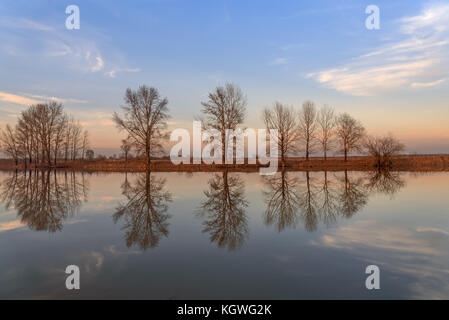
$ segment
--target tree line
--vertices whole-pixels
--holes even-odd
[[[346,162],[348,155],[355,152],[368,154],[376,158],[379,166],[385,166],[389,157],[399,153],[405,149],[404,145],[390,134],[378,137],[368,136],[362,123],[347,113],[337,114],[334,109],[326,105],[319,109],[315,106],[314,102],[308,100],[303,103],[300,109],[296,110],[291,106],[276,102],[270,107],[265,108],[261,114],[267,130],[278,129],[278,148],[282,165],[285,165],[286,158],[298,152],[304,152],[306,161],[313,154],[321,153],[326,161],[330,152],[343,155]],[[121,148],[126,155],[130,152],[131,148],[135,148],[138,153],[144,155],[145,163],[149,165],[153,154],[161,150],[163,139],[167,137],[167,121],[170,117],[167,98],[162,98],[157,89],[143,85],[136,90],[127,89],[125,96],[125,103],[123,116],[114,112],[113,119],[119,130],[124,131],[129,136],[123,140]],[[237,130],[245,121],[247,100],[245,95],[237,85],[228,83],[224,86],[219,86],[209,93],[207,101],[201,102],[202,107],[201,114],[198,118],[205,129],[217,129],[221,134],[221,140],[223,163],[225,158],[226,130]]]
[[[57,166],[60,161],[66,162],[72,160],[83,159],[93,157],[93,151],[89,149],[89,138],[88,131],[83,129],[79,122],[64,111],[62,104],[54,101],[30,106],[19,115],[17,122],[14,126],[6,125],[5,129],[0,131],[0,142],[2,151],[10,158],[14,160],[16,166],[22,161],[25,168],[33,166],[36,167],[50,167]]]
[[[330,153],[343,155],[346,162],[349,155],[363,152],[376,158],[378,166],[384,166],[389,163],[388,158],[404,150],[404,145],[390,134],[378,137],[368,136],[362,123],[347,113],[337,114],[334,109],[326,105],[318,109],[313,101],[306,100],[299,110],[277,101],[262,111],[262,118],[268,131],[274,129],[278,130],[278,148],[282,166],[285,166],[287,157],[296,155],[299,151],[304,154],[307,162],[313,154],[321,154],[326,161]],[[43,166],[48,167],[57,166],[58,162],[81,159],[93,159],[94,152],[90,149],[88,132],[71,116],[64,112],[62,104],[51,101],[47,103],[33,105],[21,113],[14,128],[8,124],[0,133],[0,142],[2,150],[6,155],[14,160],[16,165],[22,160],[25,166]],[[126,89],[122,115],[114,111],[113,120],[120,131],[125,132],[127,137],[121,141],[121,148],[126,162],[132,149],[150,167],[152,157],[163,152],[164,140],[168,139],[167,122],[170,117],[168,106],[168,99],[161,96],[156,88],[143,85],[136,90]],[[223,163],[225,159],[226,134],[227,130],[237,130],[243,125],[246,115],[247,97],[237,85],[229,83],[224,86],[219,86],[209,93],[207,101],[202,102],[201,114],[198,118],[205,129],[215,129],[221,133],[221,139]]]

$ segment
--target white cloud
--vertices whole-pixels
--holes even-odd
[[[390,42],[354,59],[350,62],[340,67],[310,73],[306,76],[328,87],[348,94],[360,96],[368,96],[401,88],[423,88],[436,86],[446,81],[446,77],[449,72],[449,4],[429,6],[418,15],[411,17],[405,17],[399,20],[399,32],[396,36],[403,39]]]
[[[439,32],[447,31],[449,28],[448,20],[449,22],[449,5],[445,4],[440,4],[424,9],[421,14],[416,16],[403,18],[401,21],[403,23],[402,27],[402,31],[405,33],[413,34],[417,32],[425,32],[426,28],[433,29]]]

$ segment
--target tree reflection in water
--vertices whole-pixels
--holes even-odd
[[[113,216],[113,219],[116,224],[120,219],[124,221],[122,229],[126,231],[126,243],[129,248],[136,243],[140,249],[144,250],[158,246],[159,241],[162,236],[168,237],[168,219],[171,217],[167,214],[168,208],[168,203],[172,201],[172,197],[171,193],[165,190],[165,179],[154,176],[149,172],[144,173],[139,173],[135,183],[129,183],[126,174],[125,181],[122,185],[122,193],[126,199],[125,203],[120,203]]]
[[[299,183],[299,179],[283,169],[279,174],[264,177],[264,181],[266,189],[262,191],[264,196],[267,207],[265,212],[264,219],[266,225],[275,225],[279,233],[287,227],[295,227],[297,223],[297,213],[301,203],[301,199],[297,190]]]
[[[301,219],[303,220],[304,226],[307,231],[312,231],[316,230],[318,221],[318,210],[319,206],[318,201],[318,194],[319,190],[318,188],[316,179],[311,177],[311,173],[307,171],[304,175],[305,175],[305,179],[298,189],[299,196],[302,200],[300,203],[300,207]]]
[[[324,172],[289,172],[285,169],[272,176],[263,177],[264,185],[263,195],[266,205],[264,219],[266,226],[274,226],[279,233],[289,227],[294,228],[302,221],[307,232],[316,230],[320,222],[328,226],[334,224],[341,217],[350,218],[358,212],[367,204],[369,195],[373,193],[380,193],[392,196],[405,186],[400,173],[386,170],[378,170],[366,173],[345,171],[336,173]],[[0,201],[8,208],[15,208],[22,223],[27,224],[31,230],[44,230],[51,232],[62,230],[64,221],[73,215],[87,198],[89,187],[88,182],[83,173],[47,171],[28,171],[11,175],[0,183]],[[122,219],[126,237],[127,246],[137,245],[143,250],[157,246],[161,237],[168,236],[168,205],[172,200],[172,194],[165,190],[165,180],[148,172],[137,174],[137,178],[130,182],[127,175],[121,187],[125,200],[117,207],[113,217],[115,223]],[[211,242],[231,250],[241,247],[248,235],[248,223],[245,211],[248,205],[245,195],[244,181],[237,175],[224,172],[214,174],[208,182],[208,189],[204,191],[205,199],[196,214],[203,219],[203,232],[209,234]]]
[[[350,218],[358,212],[367,204],[370,193],[377,192],[392,195],[406,185],[398,172],[384,171],[377,171],[364,174],[345,171],[341,173],[317,172],[288,172],[283,170],[272,176],[263,178],[265,183],[265,189],[263,193],[267,207],[265,213],[264,218],[266,225],[275,225],[279,232],[288,227],[296,227],[298,220],[302,220],[306,230],[310,232],[316,230],[319,222],[323,223],[328,226],[337,222],[338,217]]]
[[[248,203],[244,196],[244,183],[241,178],[236,175],[229,176],[227,171],[224,171],[220,174],[214,174],[213,178],[208,181],[209,189],[204,191],[206,199],[197,211],[198,216],[204,218],[203,224],[204,228],[202,232],[210,234],[210,241],[215,243],[220,247],[226,247],[230,250],[234,250],[242,245],[248,232],[247,219],[245,212]]]
[[[5,204],[6,208],[15,208],[22,223],[27,224],[30,229],[38,231],[44,230],[50,232],[54,232],[62,230],[64,221],[75,213],[80,207],[83,199],[87,201],[88,189],[88,183],[83,173],[76,174],[72,172],[38,171],[39,170],[20,173],[16,172],[10,177],[1,182],[0,189],[0,201]]]
[[[359,211],[367,204],[368,198],[368,191],[365,184],[366,181],[363,176],[359,176],[355,174],[351,176],[346,169],[343,176],[337,179],[339,183],[337,199],[338,203],[338,211],[340,215],[346,218],[350,218]]]
[[[325,170],[323,174],[322,184],[320,189],[320,193],[319,210],[321,219],[325,225],[329,226],[337,222],[338,212],[337,199],[338,195],[337,191],[338,189],[336,183],[331,179],[330,174]]]
[[[390,195],[391,198],[401,189],[405,186],[405,181],[401,177],[401,172],[395,172],[383,169],[380,170],[377,170],[369,173],[367,177],[368,180],[367,187],[370,192],[377,192],[383,194]]]

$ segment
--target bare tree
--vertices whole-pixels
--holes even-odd
[[[309,160],[309,157],[312,152],[315,145],[316,131],[317,128],[316,123],[316,109],[314,103],[311,101],[305,101],[302,106],[302,108],[299,114],[299,140],[304,144],[306,160]]]
[[[46,162],[47,167],[52,165],[52,154],[54,138],[59,124],[63,115],[63,109],[61,104],[54,101],[43,104],[38,104],[30,107],[30,112],[33,118],[32,123],[36,128],[37,137],[39,141],[42,162]]]
[[[64,121],[64,117],[62,104],[52,101],[47,104],[48,115],[46,144],[47,160],[48,165],[50,168],[52,161],[52,150],[54,146],[53,143],[55,141],[55,137],[59,130],[60,124]]]
[[[6,131],[2,136],[3,144],[7,154],[18,162],[19,157],[23,158],[24,167],[27,168],[27,160],[30,165],[34,162],[35,166],[39,165],[49,167],[53,164],[57,166],[57,160],[61,155],[61,148],[65,148],[67,158],[69,150],[72,151],[72,159],[76,159],[76,151],[79,147],[79,140],[83,130],[71,120],[63,110],[62,104],[51,101],[50,102],[31,106],[27,109],[21,112],[14,130],[7,126]],[[79,128],[74,131],[74,126]],[[87,131],[83,134],[87,136]]]
[[[335,120],[334,109],[326,105],[321,108],[318,114],[317,119],[318,129],[317,138],[321,146],[323,153],[324,160],[327,160],[327,152],[332,150],[333,144],[333,140],[335,133],[336,122]]]
[[[91,161],[92,160],[94,159],[94,151],[92,149],[88,149],[87,151],[86,149],[86,156],[87,160]]]
[[[58,120],[58,122],[56,126],[54,141],[54,163],[55,167],[57,164],[57,160],[60,155],[60,149],[64,139],[64,134],[67,126],[68,116],[64,113]]]
[[[70,158],[71,144],[73,133],[73,128],[72,123],[76,122],[75,121],[72,116],[67,119],[67,125],[64,131],[64,144],[63,142],[64,150],[64,159],[66,163]]]
[[[263,117],[267,130],[274,129],[278,130],[278,149],[280,150],[281,160],[282,165],[284,168],[285,164],[286,155],[296,149],[297,129],[296,117],[295,112],[292,107],[288,107],[276,101],[271,109],[265,108],[263,113]]]
[[[1,131],[0,138],[1,146],[2,150],[5,154],[13,159],[15,163],[15,165],[18,165],[18,161],[21,154],[19,147],[19,144],[17,139],[16,132],[9,124],[6,124],[6,129]]]
[[[365,143],[365,147],[368,154],[376,158],[378,168],[387,166],[387,162],[390,162],[390,157],[397,154],[401,152],[405,149],[405,145],[395,138],[392,134],[388,134],[388,135],[380,137],[370,137],[366,138]]]
[[[22,155],[24,159],[24,166],[27,167],[27,159],[31,166],[33,155],[33,150],[32,148],[35,137],[32,133],[32,128],[31,124],[26,122],[23,118],[19,118],[16,127],[15,134],[18,145],[18,148],[22,151]]]
[[[202,119],[203,126],[207,129],[210,128],[218,130],[221,134],[222,163],[225,163],[226,147],[226,129],[236,130],[237,126],[243,123],[245,115],[247,100],[241,89],[236,85],[228,83],[223,87],[217,87],[213,92],[209,93],[207,102],[202,102],[203,107],[202,112],[206,118]]]
[[[336,134],[339,139],[341,148],[340,152],[344,154],[345,161],[347,161],[347,154],[352,151],[361,151],[363,144],[363,140],[365,136],[365,129],[361,123],[353,118],[349,114],[345,113],[337,117],[337,127]]]
[[[132,148],[132,145],[128,137],[127,139],[123,139],[120,148],[122,151],[125,158],[125,161],[127,164],[128,160],[128,155]]]
[[[87,131],[84,131],[82,139],[81,152],[82,155],[81,158],[83,161],[85,158],[86,152],[89,146],[89,136]]]
[[[81,142],[82,133],[82,129],[78,121],[77,122],[71,123],[70,126],[72,127],[71,132],[72,132],[71,141],[71,156],[72,160],[76,160],[78,156],[78,154],[81,148],[82,140]]]
[[[114,112],[113,119],[119,129],[127,133],[131,141],[139,151],[144,153],[146,166],[150,167],[151,161],[151,154],[158,151],[162,148],[160,141],[167,134],[163,131],[167,128],[166,120],[169,118],[168,109],[168,102],[167,98],[161,98],[157,89],[143,85],[136,92],[129,88],[126,90],[125,99],[126,106],[121,107],[125,112],[123,117]]]

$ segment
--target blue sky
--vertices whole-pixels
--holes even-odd
[[[77,116],[91,133],[92,146],[99,148],[116,148],[120,140],[111,121],[111,112],[119,110],[126,87],[137,88],[141,83],[156,87],[170,100],[171,127],[191,127],[191,121],[201,108],[200,103],[215,86],[230,82],[238,84],[248,95],[247,127],[262,127],[261,109],[277,100],[298,107],[305,99],[312,99],[318,106],[329,104],[339,112],[349,112],[362,121],[370,133],[377,134],[392,132],[405,141],[410,152],[449,152],[449,2],[405,1],[172,1],[7,1],[0,2],[0,125],[14,122],[17,115],[27,104],[52,98],[63,102],[67,110]],[[365,9],[370,3],[380,7],[380,30],[365,29]],[[67,30],[65,8],[72,3],[80,7],[81,30]]]

